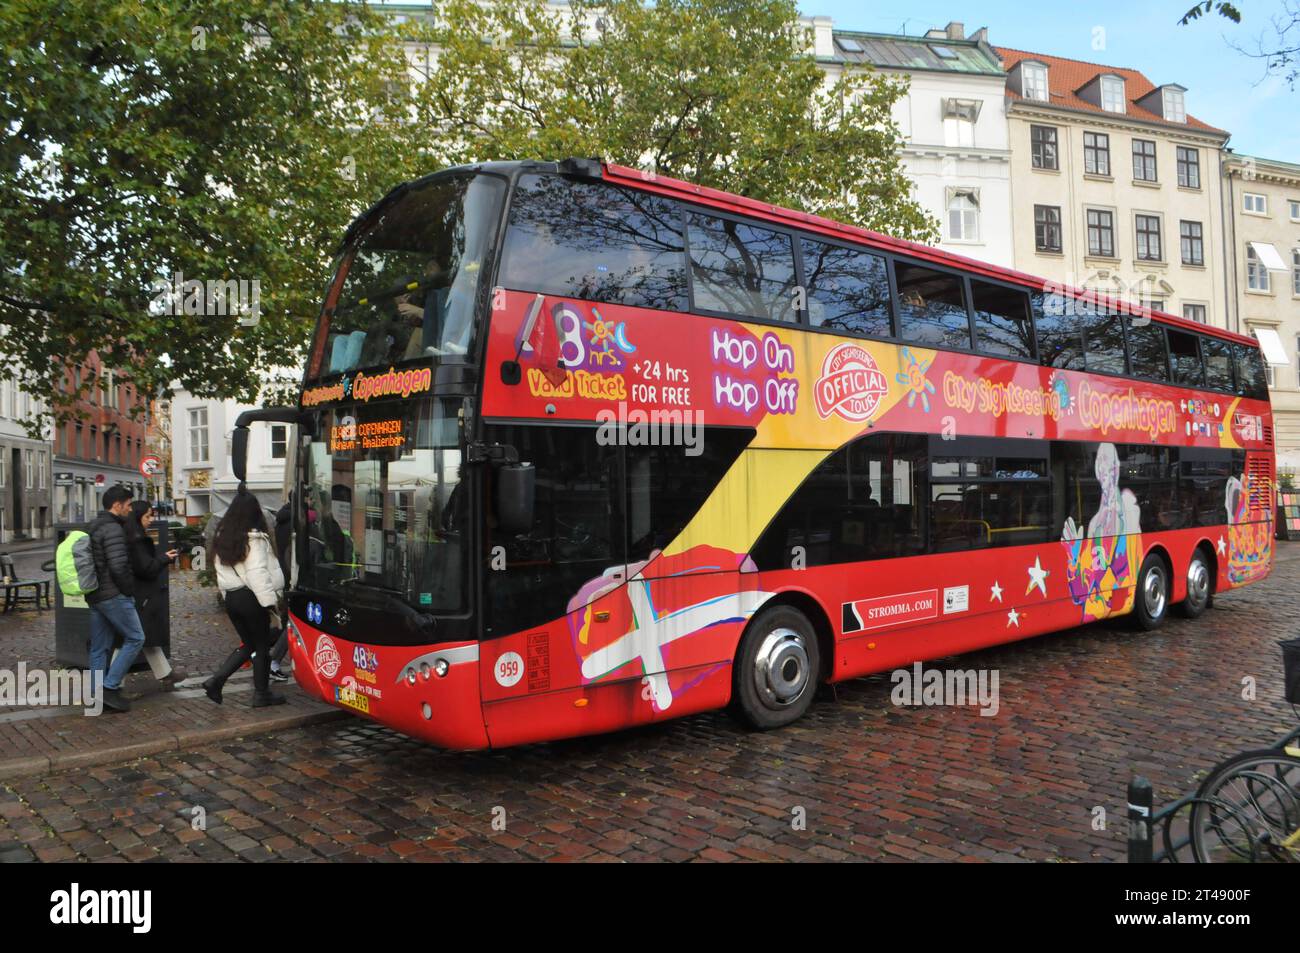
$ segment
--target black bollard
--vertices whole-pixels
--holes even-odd
[[[1151,824],[1153,801],[1153,791],[1150,782],[1143,777],[1137,776],[1132,779],[1128,787],[1128,863],[1153,863],[1153,848]]]

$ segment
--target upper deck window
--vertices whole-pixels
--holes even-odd
[[[1235,393],[1234,377],[1231,345],[1227,341],[1207,336],[1202,336],[1202,347],[1206,374],[1205,387],[1230,393]]]
[[[972,279],[971,287],[975,317],[976,348],[983,353],[1029,360],[1034,358],[1033,333],[1026,293],[1021,290]]]
[[[1236,392],[1239,396],[1259,400],[1268,400],[1268,386],[1267,373],[1261,352],[1258,347],[1240,344],[1232,344],[1236,379]]]
[[[777,321],[797,321],[794,292],[796,283],[793,245],[791,235],[746,222],[726,219],[693,211],[687,215],[695,308]]]
[[[510,289],[633,306],[678,311],[687,310],[685,259],[680,206],[669,199],[604,183],[572,181],[557,175],[522,175],[511,203],[509,227],[503,252],[500,284]]]
[[[804,238],[801,243],[806,286],[809,322],[812,326],[849,333],[889,338],[892,334],[890,295],[886,261],[884,257],[865,251]]]
[[[1167,335],[1171,369],[1173,376],[1173,383],[1178,386],[1199,387],[1203,385],[1204,376],[1198,335],[1168,327]]]
[[[895,263],[899,310],[899,336],[906,341],[912,341],[930,347],[971,349],[971,329],[964,291],[964,285],[961,276],[899,261]]]
[[[350,260],[344,255],[336,307],[322,321],[312,376],[340,373],[360,367],[384,367],[405,360],[428,359],[461,360],[471,351],[475,309],[482,286],[484,267],[495,234],[506,181],[491,175],[455,175],[438,179],[408,191],[381,211],[358,238]]]

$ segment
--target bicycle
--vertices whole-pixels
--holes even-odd
[[[1267,862],[1300,863],[1300,729],[1294,731],[1271,748],[1244,752],[1216,766],[1197,791],[1189,818],[1192,852],[1197,862]],[[1300,639],[1283,643],[1286,697],[1293,705],[1300,703]]]

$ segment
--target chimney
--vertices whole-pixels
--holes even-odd
[[[963,22],[953,21],[948,23],[945,29],[946,38],[950,40],[965,40],[964,27]]]
[[[828,16],[818,16],[810,18],[813,29],[814,46],[813,51],[815,57],[822,58],[830,58],[835,56],[835,51],[833,39],[833,19]],[[806,23],[808,18],[804,18]]]
[[[982,27],[971,35],[970,39],[974,42],[988,44],[988,32],[987,27]]]

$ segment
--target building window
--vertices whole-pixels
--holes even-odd
[[[1180,235],[1181,257],[1183,264],[1200,266],[1204,264],[1202,222],[1180,221]]]
[[[1201,324],[1208,323],[1207,306],[1203,304],[1184,303],[1183,308],[1183,317],[1188,320],[1194,321]]]
[[[1108,211],[1089,209],[1087,215],[1088,249],[1090,255],[1099,257],[1114,258],[1115,254],[1113,212]]]
[[[190,448],[189,453],[189,462],[193,464],[208,463],[209,457],[208,411],[206,407],[191,408],[188,412],[188,419],[189,425],[188,432]]]
[[[0,446],[0,487],[5,487],[6,464],[6,460],[8,456],[8,448]]]
[[[1293,249],[1293,295],[1300,298],[1300,249]]]
[[[1133,158],[1134,180],[1156,182],[1157,178],[1156,153],[1156,145],[1154,141],[1134,139],[1132,144]]]
[[[1246,249],[1246,265],[1248,290],[1262,292],[1270,292],[1270,276],[1268,270],[1260,260],[1253,247],[1248,243]]]
[[[34,489],[34,454],[32,450],[28,449],[23,452],[24,468],[25,474],[24,485],[26,489]]]
[[[277,424],[270,427],[270,454],[272,459],[282,460],[286,458],[287,453],[288,433],[287,425]]]
[[[1058,131],[1056,127],[1036,125],[1031,125],[1031,156],[1032,168],[1054,170],[1059,170],[1058,151]]]
[[[1161,242],[1160,227],[1160,220],[1158,216],[1140,214],[1135,216],[1136,226],[1136,256],[1139,260],[1148,261],[1163,261]]]
[[[1084,147],[1085,173],[1104,176],[1111,176],[1109,141],[1108,134],[1085,132],[1083,136]]]
[[[38,466],[38,488],[42,490],[47,489],[47,455],[45,451],[38,452],[38,458],[37,462]]]
[[[1200,189],[1199,149],[1178,146],[1176,150],[1177,174],[1178,186],[1195,189]]]
[[[1026,63],[1021,66],[1022,76],[1022,93],[1028,99],[1043,101],[1049,100],[1047,68],[1043,65]]]
[[[1062,249],[1061,216],[1060,207],[1040,205],[1034,205],[1034,221],[1036,250],[1040,252],[1051,252],[1060,253]]]
[[[1123,78],[1108,76],[1101,78],[1101,104],[1103,109],[1110,112],[1121,113],[1126,112],[1125,95],[1125,84]]]
[[[1186,122],[1185,103],[1183,91],[1174,89],[1165,89],[1163,93],[1164,118],[1168,121],[1182,123]]]
[[[1187,122],[1187,107],[1184,103],[1182,90],[1165,90],[1165,118],[1171,122]]]
[[[1300,222],[1300,201],[1294,200],[1289,200],[1289,213],[1291,221],[1296,222]]]
[[[1150,310],[1164,312],[1165,302],[1163,298],[1150,297],[1150,298],[1145,299],[1144,305]]]
[[[1248,193],[1243,193],[1243,210],[1248,214],[1267,215],[1267,199],[1264,194]]]
[[[979,240],[979,204],[975,193],[967,191],[959,191],[953,193],[949,199],[948,206],[949,239],[957,241],[975,242]]]
[[[71,456],[78,457],[82,456],[83,438],[83,426],[80,424],[76,424],[75,433],[74,437],[75,441],[71,450]]]

